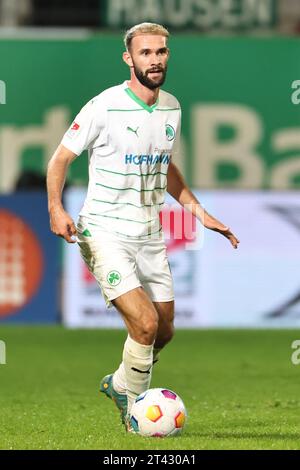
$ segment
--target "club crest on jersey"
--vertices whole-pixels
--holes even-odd
[[[175,131],[173,127],[169,124],[166,124],[166,136],[168,141],[172,141],[175,137]]]
[[[78,130],[80,126],[78,123],[74,122],[73,123],[71,129],[72,130]]]

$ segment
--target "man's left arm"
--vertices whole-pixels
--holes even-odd
[[[186,184],[183,177],[175,164],[171,162],[169,165],[167,179],[167,192],[184,207],[188,210],[208,229],[218,232],[227,238],[231,243],[234,248],[238,248],[239,241],[229,228],[215,218],[206,211]]]

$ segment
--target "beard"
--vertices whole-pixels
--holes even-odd
[[[165,82],[167,70],[167,64],[164,69],[162,66],[157,66],[147,70],[144,73],[141,69],[140,70],[134,62],[133,66],[135,74],[140,83],[144,86],[151,90],[153,90],[163,85],[164,81]],[[161,76],[156,78],[151,78],[151,76],[149,76],[150,72],[151,72],[155,71],[153,70],[161,72]]]

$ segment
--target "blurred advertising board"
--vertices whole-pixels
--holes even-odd
[[[191,186],[204,189],[267,189],[276,190],[300,189],[300,106],[298,98],[300,39],[285,37],[213,37],[194,35],[173,34],[170,39],[171,55],[166,83],[163,88],[176,96],[180,102],[183,110],[181,149],[180,159],[176,162]],[[0,192],[10,193],[14,188],[16,180],[22,170],[33,170],[44,174],[49,159],[75,116],[87,101],[107,88],[129,79],[128,69],[122,61],[123,44],[121,34],[93,35],[51,40],[47,39],[0,39],[0,53],[1,61],[0,80],[5,86],[5,104],[0,105]],[[68,175],[70,183],[83,185],[88,182],[87,160],[84,155],[71,165]],[[105,69],[102,60],[94,60],[98,58],[105,58]]]
[[[241,242],[238,250],[234,250],[226,239],[218,234],[207,230],[203,231],[201,226],[192,224],[192,237],[189,232],[186,240],[174,236],[174,224],[171,217],[179,217],[179,226],[189,221],[181,217],[181,207],[171,198],[167,197],[167,202],[162,211],[162,220],[175,289],[176,326],[185,328],[204,327],[300,327],[300,252],[299,248],[300,230],[300,210],[299,195],[294,192],[249,192],[241,191],[231,192],[211,191],[194,192],[208,211],[230,226]],[[70,327],[108,327],[117,328],[123,325],[118,313],[114,308],[106,309],[98,286],[81,260],[77,245],[65,245],[63,322]],[[68,190],[66,197],[67,210],[76,218],[85,196],[85,190]],[[170,212],[174,215],[168,218]]]
[[[117,28],[125,28],[146,21],[150,21],[162,24],[174,29],[201,31],[249,31],[269,28],[275,25],[277,0],[239,0],[235,1],[227,0],[215,0],[211,1],[203,0],[105,0],[102,4],[103,17],[102,25]]]
[[[19,193],[8,196],[0,196],[0,230],[1,234],[0,255],[0,323],[51,323],[57,321],[58,301],[57,297],[58,277],[58,240],[51,233],[49,229],[49,221],[47,207],[47,198],[45,193],[33,192]]]

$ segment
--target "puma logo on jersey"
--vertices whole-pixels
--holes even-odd
[[[138,132],[139,127],[135,128],[137,129],[135,130],[132,128],[128,126],[127,125],[127,130],[132,132],[135,133],[138,138],[137,130]]]

